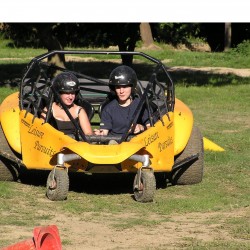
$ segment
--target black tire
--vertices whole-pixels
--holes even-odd
[[[0,181],[16,181],[18,178],[20,169],[19,168],[18,164],[8,159],[7,159],[0,154]],[[10,146],[3,132],[2,126],[0,124],[0,152],[4,153],[10,157],[14,159],[17,159],[16,155],[15,155]]]
[[[54,170],[51,171],[47,179],[47,188],[46,195],[48,198],[49,199],[53,201],[61,201],[66,199],[69,189],[69,177],[67,172],[65,169],[59,170],[61,169],[55,169],[54,175],[54,179],[53,176],[53,172]]]
[[[135,175],[133,187],[134,193],[134,197],[136,201],[141,202],[152,202],[153,200],[156,188],[156,181],[155,176],[153,171],[146,170],[142,170],[141,173],[141,185],[138,189],[136,186],[137,181],[138,173]]]
[[[203,138],[199,128],[198,128],[194,126],[189,140],[187,145],[184,150],[178,157],[175,162],[176,163],[177,163],[189,157],[198,153],[199,153],[199,157],[185,164],[177,169],[173,170],[172,175],[172,184],[175,185],[188,185],[200,183],[202,181],[204,169],[204,153]]]

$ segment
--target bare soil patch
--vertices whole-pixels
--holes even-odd
[[[191,71],[195,73],[196,72],[205,72],[217,74],[233,74],[242,77],[250,77],[250,68],[240,69],[231,68],[221,67],[201,67],[197,68],[193,67],[177,66],[176,67],[172,67],[171,66],[170,71],[176,71],[191,72]]]
[[[104,213],[98,216],[97,220],[92,213],[85,213],[79,216],[73,214],[55,213],[52,219],[45,221],[44,225],[56,225],[58,228],[63,250],[78,250],[82,249],[99,250],[122,249],[130,249],[134,250],[141,249],[182,249],[185,245],[187,241],[196,242],[211,242],[215,240],[234,241],[239,241],[242,239],[235,239],[232,234],[229,227],[225,227],[226,221],[231,218],[249,218],[249,212],[247,208],[243,209],[236,209],[230,212],[218,212],[192,213],[180,215],[179,214],[168,216],[151,215],[155,221],[159,220],[159,223],[151,227],[140,225],[127,228],[121,228],[117,226],[120,219],[129,218],[134,215],[124,213],[116,215],[112,214]],[[29,240],[33,235],[31,228],[18,227],[17,226],[2,226],[1,233],[2,239],[9,237],[15,242],[20,242],[20,237],[27,237]],[[45,210],[37,210],[38,213],[44,214]],[[163,216],[166,222],[163,222]]]

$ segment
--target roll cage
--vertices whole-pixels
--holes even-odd
[[[79,106],[84,102],[85,108],[94,111],[85,104],[101,106],[110,93],[108,86],[108,79],[103,79],[92,76],[75,69],[70,63],[65,62],[66,68],[57,66],[48,62],[48,59],[56,55],[81,55],[116,56],[127,55],[135,57],[142,57],[155,65],[148,81],[138,81],[136,92],[141,98],[137,108],[132,117],[130,124],[133,128],[144,104],[149,112],[151,127],[159,118],[163,123],[162,116],[174,110],[175,99],[174,86],[173,82],[165,66],[158,60],[142,52],[129,52],[107,51],[97,51],[57,50],[43,54],[32,59],[25,70],[20,86],[19,106],[21,110],[25,110],[33,114],[34,118],[39,117],[44,108],[47,107],[48,113],[45,122],[48,122],[48,118],[50,114],[53,101],[56,97],[60,101],[59,95],[53,85],[53,79],[56,74],[60,72],[70,72],[76,75],[80,82],[80,92],[77,98]],[[111,139],[115,139],[121,142],[129,140],[129,127],[126,134],[118,138],[116,137],[85,136],[83,132],[73,118],[63,102],[59,102],[62,106],[79,133],[83,141],[90,142],[97,142],[101,143]],[[91,120],[93,113],[88,117]]]

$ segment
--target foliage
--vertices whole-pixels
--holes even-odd
[[[140,41],[139,23],[5,23],[2,31],[7,39],[11,39],[9,46],[17,48],[21,47],[44,48],[49,48],[54,41],[62,47],[101,47],[118,46],[126,50],[133,50],[135,43]],[[193,47],[189,40],[196,38],[207,41],[213,51],[223,51],[224,47],[224,23],[150,23],[154,40],[159,43],[166,43],[175,46],[179,44],[184,44],[189,48]],[[250,23],[232,23],[232,47],[236,47],[241,42],[250,38]]]
[[[123,43],[129,43],[129,39],[135,36],[135,32],[137,41],[139,38],[139,24],[133,23],[10,23],[5,25],[4,33],[5,37],[13,41],[8,45],[11,47],[19,47],[46,48],[45,38],[41,37],[42,31],[46,31],[46,37],[52,36],[56,38],[60,43],[64,47],[106,47]]]
[[[236,48],[232,48],[232,49],[228,51],[228,54],[232,54],[234,56],[239,55],[243,56],[248,57],[250,56],[250,40],[244,40],[242,43],[238,44]]]
[[[197,23],[162,23],[158,24],[152,24],[153,35],[156,41],[158,42],[172,44],[173,46],[177,46],[179,44],[184,44],[190,46],[189,39],[189,38],[194,37],[198,37],[199,33],[199,24]]]
[[[54,50],[61,50],[68,46],[90,46],[94,47],[118,45],[120,51],[134,51],[138,39],[139,41],[139,23],[86,23],[14,23],[4,24],[4,33],[7,38],[12,38],[13,42],[8,45],[11,47],[26,47],[45,48],[49,51]],[[56,56],[54,58],[49,58],[50,61],[58,65],[64,65],[65,57],[59,54],[59,61]],[[125,56],[122,55],[123,64],[128,65],[132,64],[133,57],[129,55]]]
[[[211,51],[215,52],[219,52],[224,51],[225,35],[225,23],[201,23],[200,26],[200,34],[199,36],[205,37],[211,49]],[[250,23],[231,23],[231,47],[233,48],[237,46],[239,44],[243,42],[243,40],[249,40],[250,38]]]

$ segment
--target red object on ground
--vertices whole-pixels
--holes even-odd
[[[0,249],[3,250],[62,250],[62,247],[58,229],[55,225],[49,225],[51,226],[38,227],[34,228],[33,234],[34,234],[33,238],[22,241],[13,245],[6,247]]]

